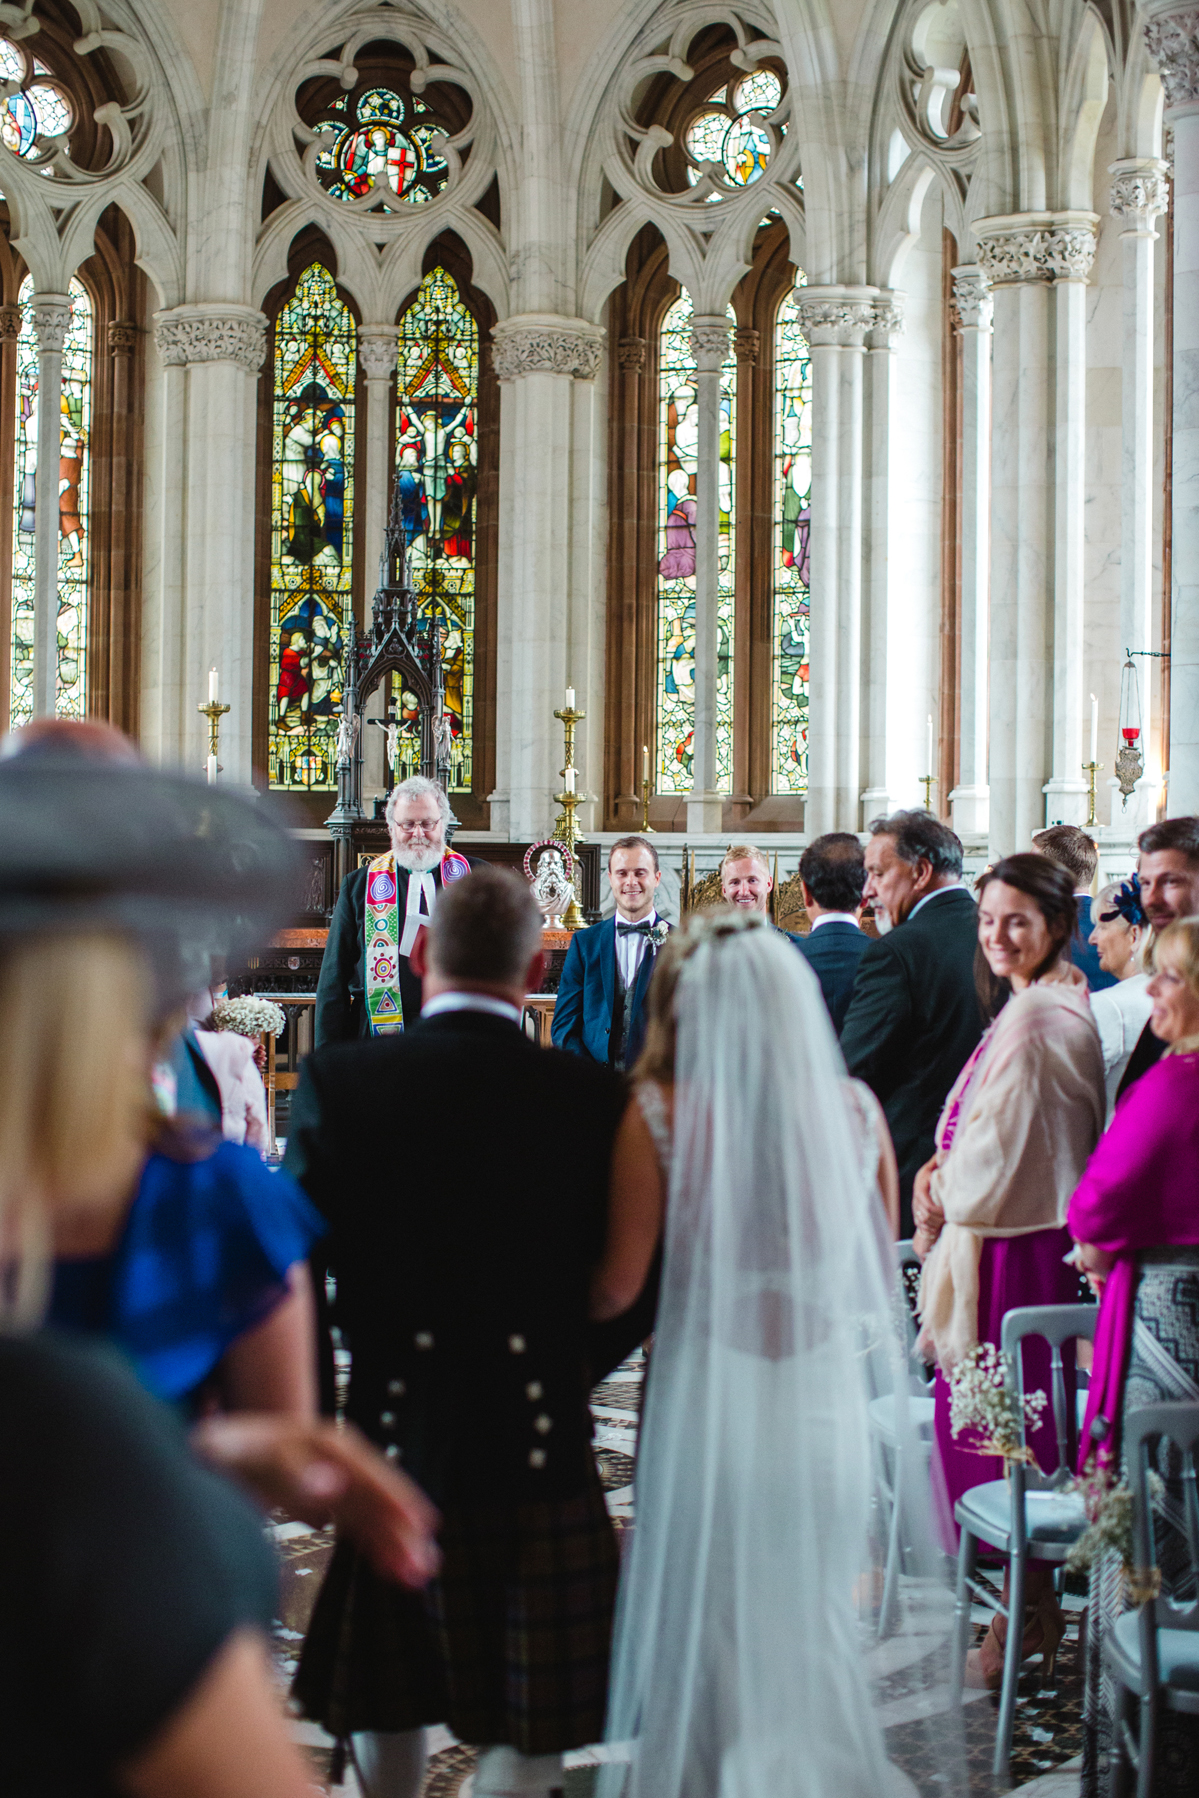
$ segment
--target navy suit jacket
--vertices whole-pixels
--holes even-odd
[[[1076,928],[1071,946],[1071,957],[1073,964],[1083,972],[1086,978],[1089,990],[1098,991],[1117,984],[1115,977],[1101,969],[1098,949],[1087,941],[1094,924],[1092,913],[1092,901],[1089,895],[1079,894],[1076,898],[1078,916]]]
[[[552,1041],[556,1048],[584,1056],[605,1066],[609,1064],[609,1048],[617,979],[616,942],[616,916],[600,924],[573,933],[559,982],[552,1025]],[[641,1048],[644,1032],[644,1003],[656,957],[651,945],[642,957],[632,992],[627,1064],[631,1066]]]
[[[870,938],[856,925],[838,919],[812,929],[808,935],[793,937],[794,941],[817,975],[835,1031],[839,1035],[849,1006],[859,960]]]

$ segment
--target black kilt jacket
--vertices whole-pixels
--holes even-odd
[[[400,1036],[326,1046],[306,1058],[294,1101],[285,1163],[329,1222],[330,1232],[317,1251],[336,1281],[335,1319],[352,1354],[348,1416],[440,1504],[565,1498],[583,1491],[591,1476],[589,1389],[652,1330],[653,1291],[616,1323],[594,1328],[587,1321],[589,1276],[604,1243],[611,1148],[626,1096],[619,1077],[576,1056],[536,1047],[516,1024],[489,1013],[465,1011],[440,1014]]]

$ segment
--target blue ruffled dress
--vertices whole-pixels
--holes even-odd
[[[211,1374],[233,1342],[264,1319],[285,1294],[289,1268],[306,1257],[327,1226],[289,1175],[268,1170],[255,1150],[221,1141],[208,1155],[187,1161],[154,1151],[147,1160],[120,1240],[110,1255],[57,1261],[47,1322],[53,1327],[102,1335],[126,1352],[146,1389],[168,1403],[182,1402]]]

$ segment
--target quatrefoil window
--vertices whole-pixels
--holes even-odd
[[[776,73],[764,67],[731,84],[711,97],[702,111],[687,125],[683,142],[689,161],[686,178],[693,187],[707,173],[735,188],[745,188],[762,178],[777,140],[786,127],[778,125],[773,133],[768,122],[782,101],[782,84]]]
[[[406,100],[390,88],[372,87],[352,101],[347,95],[336,99],[317,123],[317,129],[341,128],[332,143],[317,154],[316,165],[319,179],[334,198],[351,204],[374,194],[388,211],[399,201],[418,205],[434,198],[444,189],[449,173],[447,162],[433,149],[433,140],[444,131],[434,114],[417,99]]]
[[[0,83],[12,90],[0,100],[0,140],[10,151],[26,160],[41,160],[45,154],[45,147],[39,148],[39,141],[62,136],[69,132],[74,121],[73,109],[67,95],[54,81],[50,69],[9,40],[0,39]]]

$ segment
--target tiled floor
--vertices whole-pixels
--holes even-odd
[[[924,1622],[913,1646],[909,1634],[901,1651],[886,1641],[872,1652],[889,1752],[923,1798],[948,1798],[946,1782],[931,1771],[928,1734],[943,1714],[947,1727],[957,1727],[948,1706],[948,1685],[936,1685],[917,1664],[923,1654],[944,1655],[949,1614],[943,1589],[931,1593],[905,1582],[905,1604]],[[1053,1689],[1041,1690],[1037,1667],[1029,1665],[1021,1681],[1012,1759],[1012,1781],[1027,1798],[1077,1798],[1081,1669],[1077,1640],[1078,1600],[1067,1600],[1073,1624],[1060,1651]],[[596,1449],[611,1515],[622,1535],[633,1526],[632,1480],[643,1366],[639,1352],[592,1393]],[[289,1682],[310,1609],[331,1549],[331,1537],[296,1524],[282,1524],[274,1532],[283,1562],[281,1617],[276,1634],[281,1681]],[[952,1798],[991,1798],[996,1789],[989,1774],[997,1712],[996,1695],[968,1692],[961,1718],[966,1783]],[[475,1753],[440,1729],[430,1732],[430,1764],[422,1798],[470,1798]],[[565,1798],[590,1798],[599,1755],[591,1750],[566,1757]],[[297,1736],[311,1751],[319,1776],[327,1777],[332,1744],[316,1726],[297,1722]],[[337,1798],[360,1798],[358,1785],[350,1768]],[[976,1613],[980,1635],[986,1616],[980,1608]]]

